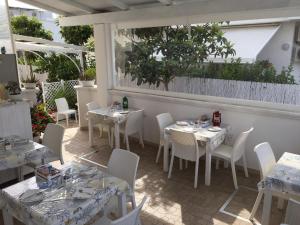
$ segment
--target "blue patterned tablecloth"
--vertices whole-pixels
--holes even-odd
[[[285,152],[268,175],[267,175],[265,179],[258,184],[259,189],[268,189],[274,191],[287,193],[295,195],[300,195],[300,155],[295,154],[291,153]]]
[[[28,163],[37,161],[41,162],[42,158],[46,159],[46,161],[51,161],[52,158],[56,160],[57,156],[50,149],[45,146],[32,141],[29,141],[29,143],[17,145],[11,149],[10,150],[0,151],[0,171],[3,170],[19,167]]]
[[[5,208],[27,225],[38,225],[42,224],[49,225],[75,225],[85,224],[104,208],[112,196],[114,196],[119,190],[124,191],[128,191],[129,189],[127,182],[104,173],[95,167],[86,166],[78,163],[73,163],[68,167],[72,170],[73,177],[71,186],[64,185],[59,187],[44,190],[45,197],[43,201],[29,205],[21,202],[19,198],[26,190],[33,189],[39,189],[35,177],[34,177],[11,186],[2,190],[1,196],[2,200],[5,204]],[[85,199],[76,199],[71,196],[78,187],[91,188],[93,189],[93,194],[91,198]]]

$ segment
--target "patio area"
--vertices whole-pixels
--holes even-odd
[[[139,203],[144,195],[148,196],[148,200],[141,214],[141,218],[143,225],[171,225],[175,224],[194,225],[223,225],[227,224],[240,225],[247,225],[252,223],[246,220],[249,216],[257,195],[257,189],[255,184],[259,181],[259,176],[256,171],[249,171],[249,178],[245,178],[242,170],[238,167],[237,172],[239,189],[236,193],[232,182],[231,168],[223,168],[222,162],[218,171],[213,164],[211,186],[204,186],[204,160],[200,161],[198,188],[193,189],[194,168],[194,164],[190,163],[188,169],[179,170],[178,161],[175,161],[173,175],[171,179],[167,179],[167,174],[162,171],[162,157],[159,164],[154,163],[158,146],[145,143],[145,147],[143,150],[135,139],[131,139],[131,151],[140,156],[140,163],[138,169],[136,184],[136,195],[137,203]],[[80,130],[76,124],[72,124],[66,129],[63,144],[63,154],[65,161],[78,160],[83,160],[83,162],[100,164],[106,166],[112,151],[107,142],[106,134],[103,134],[103,138],[99,138],[99,132],[95,131],[94,135],[96,147],[89,148],[87,130]],[[272,216],[270,224],[275,225],[280,224],[284,216],[284,211],[277,209],[276,205],[277,201],[273,201]],[[256,219],[260,222],[262,207],[260,207],[256,215]],[[227,206],[220,212],[221,207],[227,202]],[[121,141],[121,148],[125,148],[123,141]],[[23,223],[15,223],[19,225]]]

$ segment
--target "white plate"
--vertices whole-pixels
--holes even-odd
[[[176,125],[181,126],[187,126],[190,124],[188,122],[184,121],[176,121]]]
[[[22,194],[19,198],[22,203],[32,203],[39,202],[43,200],[45,196],[43,192],[41,190],[35,189],[30,189],[28,190]]]
[[[222,130],[222,128],[214,126],[215,127],[212,127],[208,128],[208,131],[214,132],[218,132]]]

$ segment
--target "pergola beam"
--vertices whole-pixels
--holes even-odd
[[[291,6],[288,1],[278,0],[254,0],[250,1],[246,0],[215,0],[202,2],[200,1],[178,5],[173,5],[166,7],[158,7],[135,9],[118,12],[102,13],[90,15],[67,17],[60,18],[60,24],[63,26],[70,26],[102,23],[123,24],[132,24],[137,27],[139,27],[135,24],[146,24],[145,27],[169,25],[218,21],[229,21],[255,19],[263,19],[283,17],[296,17],[300,16],[300,2],[294,2]]]
[[[81,3],[77,2],[73,0],[60,0],[60,1],[69,5],[78,9],[87,13],[95,13],[98,11],[94,9]]]
[[[130,9],[129,5],[128,5],[123,2],[119,0],[111,0],[111,3],[116,7],[122,10],[129,10]]]
[[[159,2],[163,4],[168,6],[173,4],[173,0],[158,0]]]
[[[33,0],[22,0],[22,2],[24,2],[28,4],[36,6],[36,7],[51,11],[52,12],[56,13],[60,15],[67,16],[71,16],[72,14],[68,12],[61,10],[53,6]]]

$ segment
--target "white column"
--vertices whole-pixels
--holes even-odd
[[[112,69],[113,68],[112,61],[112,43],[111,24],[96,24],[94,26],[95,48],[96,68],[97,90],[97,98],[95,99],[102,107],[107,106],[111,102],[111,98],[109,95],[108,90],[112,88],[112,80],[113,76]]]

